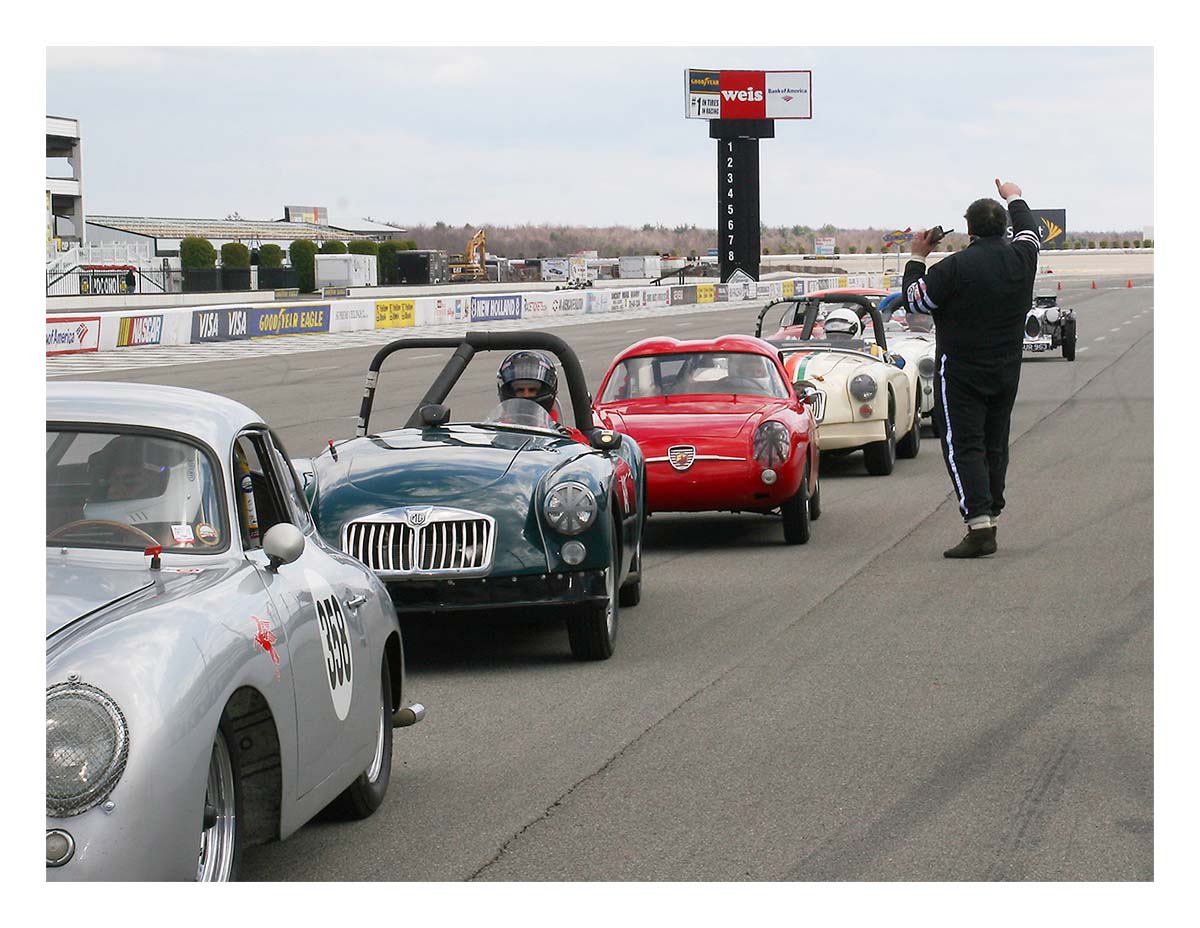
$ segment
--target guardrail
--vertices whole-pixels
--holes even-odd
[[[499,321],[548,319],[563,316],[602,314],[647,308],[789,298],[795,295],[838,287],[900,287],[899,275],[878,272],[802,277],[745,284],[700,283],[594,289],[390,298],[355,298],[318,301],[200,305],[166,309],[46,314],[46,355],[132,349],[145,346],[186,345],[307,334],[319,334],[378,329],[401,329],[443,324],[486,324]]]

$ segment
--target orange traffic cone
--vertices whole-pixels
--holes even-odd
[[[1132,288],[1132,283],[1131,279],[1127,279],[1127,288]]]
[[[1091,283],[1091,289],[1097,289],[1094,279]]]

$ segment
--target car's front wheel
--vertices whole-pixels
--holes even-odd
[[[375,741],[375,750],[370,764],[330,805],[330,811],[340,817],[350,819],[363,819],[369,817],[382,803],[389,786],[393,751],[393,727],[391,719],[391,686],[389,665],[386,656],[382,659],[381,685]]]
[[[1076,323],[1072,320],[1063,324],[1062,343],[1062,349],[1063,357],[1068,361],[1074,361],[1076,354]]]
[[[890,410],[885,426],[886,439],[868,444],[863,449],[865,465],[869,474],[876,476],[890,475],[894,468],[897,448],[895,430],[894,415]]]
[[[222,718],[213,743],[208,774],[200,836],[196,880],[203,882],[223,882],[236,880],[241,856],[242,795],[240,777],[234,754],[236,741],[227,718]]]
[[[810,536],[809,481],[809,471],[806,463],[804,475],[796,494],[781,505],[785,543],[791,545],[808,543]]]
[[[614,518],[610,538],[608,565],[605,570],[606,596],[603,601],[583,603],[576,607],[574,613],[567,618],[567,629],[572,655],[579,660],[606,660],[614,653],[619,613],[619,593],[617,587],[619,547],[616,536],[618,529]]]

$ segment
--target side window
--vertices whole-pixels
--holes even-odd
[[[234,442],[233,468],[238,515],[244,544],[247,549],[261,548],[262,538],[271,527],[282,521],[292,521],[282,493],[276,465],[272,461],[272,449],[264,432],[244,432]]]
[[[278,437],[274,432],[268,432],[283,493],[290,507],[293,522],[306,532],[312,527],[312,522],[306,496],[299,478],[292,465],[289,457]]]

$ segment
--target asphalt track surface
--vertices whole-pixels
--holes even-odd
[[[1131,290],[1121,280],[1065,281],[1061,302],[1079,310],[1080,353],[1073,364],[1056,355],[1028,356],[1013,417],[1009,504],[999,529],[999,554],[979,561],[944,561],[939,552],[961,536],[961,525],[935,440],[885,478],[868,477],[857,454],[823,463],[823,512],[807,547],[786,547],[777,520],[753,515],[655,515],[647,525],[645,594],[638,608],[622,611],[617,652],[607,663],[571,661],[562,628],[441,619],[405,627],[410,695],[430,707],[426,721],[397,732],[391,790],[382,808],[364,823],[312,822],[286,841],[247,852],[244,880],[1149,880],[1153,878],[1152,503],[1153,278],[1135,276]],[[244,401],[270,421],[294,456],[320,452],[327,438],[351,435],[372,346],[89,375],[209,389]],[[617,350],[652,333],[696,338],[752,329],[756,306],[715,313],[599,322],[555,330],[573,345],[593,386]],[[403,418],[441,364],[431,351],[387,363],[379,390],[381,417]],[[489,405],[495,372],[482,356],[451,399],[456,411]]]

